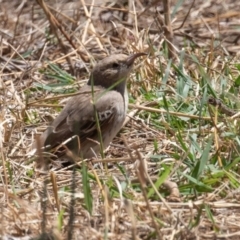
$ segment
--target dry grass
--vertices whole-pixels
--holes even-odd
[[[239,156],[240,146],[238,118],[232,118],[222,114],[207,104],[208,96],[221,98],[224,103],[233,109],[239,109],[239,27],[240,3],[232,0],[202,1],[172,1],[170,11],[173,20],[164,24],[163,5],[160,1],[120,1],[116,4],[96,0],[93,5],[88,0],[74,1],[6,1],[2,0],[0,6],[0,115],[1,119],[0,132],[1,163],[0,165],[1,239],[183,239],[240,239],[239,188]],[[36,134],[40,133],[58,114],[68,97],[73,95],[86,81],[95,62],[107,55],[118,52],[128,53],[140,51],[149,53],[148,57],[137,64],[135,72],[129,81],[130,105],[129,116],[123,129],[106,152],[106,160],[98,159],[87,161],[74,171],[70,168],[52,170],[45,174],[34,171],[35,162],[30,150]],[[74,219],[69,221],[72,205],[74,209]],[[75,193],[73,198],[71,193],[72,183],[74,183]],[[175,56],[172,61],[168,58],[169,51]]]

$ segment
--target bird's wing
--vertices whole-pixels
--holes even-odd
[[[94,96],[95,104],[93,104],[92,98],[91,87],[86,86],[81,89],[81,93],[77,96],[70,99],[65,107],[59,115],[48,128],[43,135],[42,139],[44,146],[51,145],[51,148],[56,146],[71,137],[75,135],[79,135],[82,142],[88,138],[92,139],[91,138],[97,135],[96,112],[101,131],[103,132],[105,128],[106,128],[114,122],[118,114],[125,114],[124,100],[121,94],[115,91],[107,91],[105,92],[102,88],[98,88]]]

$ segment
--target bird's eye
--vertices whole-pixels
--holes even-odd
[[[119,64],[117,63],[113,63],[112,66],[112,68],[118,68],[119,66]]]

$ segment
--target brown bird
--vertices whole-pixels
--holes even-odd
[[[89,80],[86,85],[81,88],[79,94],[71,98],[58,116],[40,137],[40,146],[44,152],[53,152],[58,158],[64,158],[70,160],[66,155],[66,147],[75,155],[85,158],[91,158],[107,147],[121,128],[125,119],[128,107],[128,95],[126,85],[126,81],[132,69],[135,59],[146,54],[144,53],[136,53],[129,56],[122,54],[111,55],[105,58],[96,64],[91,73]]]

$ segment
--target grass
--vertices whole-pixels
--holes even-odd
[[[186,1],[172,2],[171,10],[173,35],[173,41],[167,37],[161,3],[147,4],[143,1],[131,1],[135,5],[125,6],[115,5],[98,7],[96,3],[92,8],[82,2],[50,2],[44,5],[41,1],[21,4],[16,1],[3,1],[2,6],[4,14],[1,15],[0,95],[1,111],[0,136],[1,162],[0,195],[2,210],[0,214],[1,224],[0,232],[1,238],[13,236],[29,239],[45,239],[49,237],[56,239],[194,239],[239,239],[239,165],[240,157],[239,120],[238,116],[229,116],[223,113],[219,107],[208,104],[208,97],[218,98],[228,107],[238,113],[239,105],[239,68],[238,45],[234,41],[238,33],[238,15],[235,10],[239,8],[238,2],[225,1],[228,7],[218,2],[195,1],[193,7]],[[85,160],[79,168],[67,167],[42,174],[36,171],[31,150],[35,135],[42,132],[45,128],[59,113],[69,97],[74,96],[79,88],[85,83],[94,64],[103,57],[116,52],[127,53],[136,52],[147,52],[148,56],[135,64],[135,70],[128,82],[130,102],[129,109],[129,116],[124,127],[104,154],[106,159]],[[99,23],[98,11],[106,10],[111,18]],[[169,59],[169,41],[174,46],[176,58]],[[46,8],[50,10],[62,27],[46,14]],[[121,18],[121,14],[128,12],[128,22]]]

